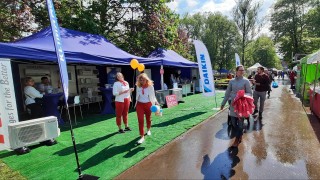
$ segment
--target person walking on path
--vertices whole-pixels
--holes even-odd
[[[136,87],[137,85],[136,100],[136,106],[135,104],[138,119],[140,136],[141,137],[139,141],[138,140],[138,144],[142,144],[145,140],[144,135],[144,115],[146,116],[147,130],[147,135],[151,136],[151,109],[150,109],[152,105],[156,105],[160,104],[157,101],[155,94],[153,83],[153,81],[149,79],[149,78],[146,73],[141,73],[137,78]]]
[[[270,72],[266,69],[265,68],[264,72],[269,78],[269,88],[267,92],[268,96],[269,99],[270,97],[270,92],[272,91],[271,86],[272,81],[274,81],[274,79],[271,72]]]
[[[266,97],[267,92],[269,89],[270,80],[268,76],[264,72],[264,68],[262,67],[258,67],[257,69],[257,73],[258,73],[255,77],[253,81],[254,86],[255,84],[255,89],[253,95],[254,100],[255,110],[253,114],[254,115],[259,112],[259,118],[262,118],[262,114],[264,109],[264,104]],[[260,98],[260,103],[259,110],[258,112],[258,108],[257,104],[259,100]]]
[[[124,80],[124,77],[122,73],[118,72],[116,75],[116,81],[113,86],[113,94],[115,97],[116,120],[116,123],[119,129],[119,133],[125,133],[125,131],[131,131],[130,127],[128,125],[128,113],[131,100],[131,93],[134,89],[129,87],[129,83],[128,82]],[[121,127],[121,117],[125,125],[125,129],[123,130]]]
[[[231,105],[232,104],[236,95],[239,90],[244,90],[246,95],[252,96],[252,89],[251,89],[249,80],[243,76],[245,72],[244,67],[241,65],[236,67],[236,77],[230,81],[226,91],[224,99],[221,104],[221,110],[223,109],[226,103],[229,99],[230,97],[231,101]],[[232,146],[236,147],[241,143],[243,131],[243,123],[244,119],[242,118],[238,118],[237,114],[234,111],[234,107],[230,106],[230,115],[232,124],[235,129],[235,132],[236,138]]]
[[[290,82],[291,84],[290,89],[295,89],[295,81],[296,73],[293,71],[291,71],[289,75]]]

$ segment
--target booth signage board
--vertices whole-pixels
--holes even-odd
[[[11,64],[9,59],[2,59],[0,57],[0,110],[0,151],[6,149],[10,149],[10,146],[8,134],[8,124],[13,123],[19,122],[18,116],[17,109],[15,94],[13,83]]]
[[[170,108],[174,106],[177,106],[178,104],[177,98],[176,95],[170,95],[166,96],[166,103],[168,108]]]

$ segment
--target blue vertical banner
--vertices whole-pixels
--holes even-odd
[[[215,94],[214,82],[212,70],[211,61],[206,47],[202,42],[198,40],[194,40],[194,44],[195,46],[198,63],[199,70],[201,81],[203,91],[203,95],[206,96],[214,96]]]
[[[240,65],[241,65],[240,60],[240,58],[238,54],[236,52],[235,55],[236,67]]]
[[[60,29],[58,25],[57,19],[54,7],[52,0],[47,0],[47,6],[49,14],[50,21],[53,37],[54,43],[58,61],[60,73],[60,76],[64,92],[65,100],[66,105],[67,103],[69,91],[68,86],[68,75],[66,61],[62,45],[62,43],[60,35]]]

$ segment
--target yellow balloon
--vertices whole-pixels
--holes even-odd
[[[140,72],[144,71],[145,67],[144,64],[139,64],[138,67],[138,71]]]
[[[138,67],[139,63],[137,59],[132,59],[130,63],[130,66],[134,69],[136,69]]]

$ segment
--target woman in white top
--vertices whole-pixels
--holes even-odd
[[[140,144],[144,142],[144,115],[146,116],[147,128],[147,135],[151,135],[151,130],[150,132],[151,126],[151,106],[156,104],[158,105],[157,99],[156,99],[154,90],[153,83],[145,73],[141,73],[137,78],[136,87],[137,85],[136,100],[136,109],[138,120],[139,126],[139,130],[141,138],[138,142],[138,144]]]
[[[119,133],[123,133],[126,131],[131,131],[130,127],[128,125],[128,113],[131,100],[130,94],[134,89],[129,87],[129,83],[128,82],[124,80],[124,77],[122,73],[118,72],[116,75],[116,81],[113,86],[113,94],[115,97],[116,118],[116,123],[119,129]],[[125,129],[123,130],[121,127],[121,116],[125,125]]]
[[[25,80],[25,86],[24,91],[26,99],[25,102],[27,108],[30,109],[32,118],[38,118],[42,117],[42,108],[41,104],[38,103],[37,104],[35,99],[38,98],[42,98],[43,96],[40,92],[33,87],[35,83],[34,84],[34,80],[30,77],[26,77]]]

